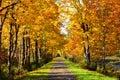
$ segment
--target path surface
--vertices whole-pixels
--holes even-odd
[[[73,76],[73,72],[72,74],[69,69],[68,69],[66,64],[65,63],[62,59],[61,57],[57,57],[53,63],[52,62],[53,66],[54,67],[52,67],[50,72],[49,75],[46,80],[76,80],[74,74]]]

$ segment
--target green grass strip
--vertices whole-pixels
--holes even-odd
[[[51,67],[53,66],[54,60],[46,64],[40,68],[39,68],[36,70],[26,73],[21,80],[45,80],[48,75],[49,75]]]
[[[81,69],[83,68],[78,67],[78,64],[73,63],[67,60],[65,60],[65,64],[66,63],[68,67],[71,71],[72,72],[74,73],[77,79],[78,80],[119,80],[117,78],[106,76],[95,71],[90,71],[86,69]]]

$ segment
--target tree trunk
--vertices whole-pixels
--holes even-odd
[[[17,42],[18,34],[18,30],[16,30],[15,35],[16,33],[15,37],[15,41],[14,39],[14,35],[13,26],[16,28],[17,27],[16,23],[10,22],[10,27],[9,36],[10,34],[9,41],[9,48],[8,57],[9,55],[8,62],[8,66],[9,76],[12,80],[14,76],[14,72],[15,71],[11,70],[11,68],[13,64],[14,59],[14,55],[16,51],[17,47]],[[11,19],[12,17],[15,22],[16,20],[13,13],[11,13]],[[14,8],[14,6],[12,6],[11,9],[12,11]],[[7,11],[8,11],[8,10],[7,9]],[[6,14],[7,14],[7,13],[6,12]],[[5,15],[5,17],[6,17],[6,16]],[[4,18],[4,20],[5,20],[5,19]],[[4,22],[4,21],[3,20],[3,22]]]
[[[90,51],[89,42],[89,38],[87,34],[87,33],[89,30],[89,29],[88,25],[83,22],[81,25],[82,30],[83,29],[85,37],[84,39],[85,43],[84,48],[84,55],[86,60],[87,66],[89,66],[91,62],[90,57]]]
[[[0,51],[1,51],[2,39],[2,17],[0,15]]]
[[[42,50],[40,46],[39,50],[39,54],[40,52],[39,57],[40,59],[41,57]]]
[[[8,68],[9,76],[11,76],[11,72],[12,60],[12,56],[11,58],[12,52],[13,40],[12,27],[12,23],[10,23],[10,29],[9,33],[10,37],[9,38],[9,46],[8,59]]]
[[[2,40],[2,16],[0,16],[0,54],[1,52]],[[1,63],[0,65],[0,75],[2,75],[2,74],[1,71],[2,73],[1,67]],[[2,1],[3,0],[0,0],[0,6],[1,8]],[[1,80],[1,76],[0,78]]]
[[[7,15],[9,11],[9,9],[7,9],[7,10],[3,17],[3,21],[2,18],[2,16],[0,16],[0,50],[1,52],[2,40],[2,31],[3,25],[6,19]],[[1,15],[2,15],[2,14],[1,13]]]
[[[18,68],[21,69],[22,67],[22,56],[23,44],[23,37],[21,35],[20,39],[20,43],[19,50],[19,63]]]
[[[19,28],[20,26],[16,24],[15,25],[15,38],[13,51],[13,56],[12,56],[13,58],[16,52],[17,46],[18,42],[17,44],[18,40],[18,36]]]
[[[32,54],[33,62],[35,62],[35,58],[34,49],[32,49]]]
[[[2,1],[3,0],[0,0],[0,6],[1,8]]]
[[[0,51],[1,51],[2,39],[2,16],[0,16]],[[3,0],[0,0],[0,6],[1,8],[2,1]],[[0,67],[0,69],[1,69],[1,68]]]
[[[30,38],[28,36],[26,39],[26,67],[29,69],[27,70],[31,70],[30,61]]]
[[[38,40],[35,40],[35,55],[36,63],[35,61],[36,64],[36,68],[38,65]]]
[[[105,52],[106,46],[105,42],[106,38],[106,31],[104,29],[103,36],[103,45],[102,50],[103,48],[103,63],[102,61],[103,65],[103,69],[105,72],[105,61],[106,53]]]
[[[117,48],[117,54],[119,54],[120,56],[120,37],[119,39],[120,34],[118,32],[116,36],[117,46],[116,44]]]
[[[24,34],[25,36],[24,32],[23,32],[22,45],[22,49],[23,47],[22,52],[23,56],[22,57],[22,65],[24,68],[25,62],[25,41]]]
[[[39,58],[42,58],[42,44],[40,44],[39,53],[40,51]]]
[[[90,57],[90,52],[88,43],[85,43],[84,50],[84,55],[86,59],[87,66],[89,66],[91,62]]]

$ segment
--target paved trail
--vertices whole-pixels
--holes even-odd
[[[73,72],[72,74],[69,69],[68,69],[66,64],[65,63],[62,59],[62,58],[59,57],[55,59],[54,63],[53,64],[52,62],[53,66],[51,69],[51,73],[50,71],[49,75],[46,80],[76,80],[74,74],[73,76]]]

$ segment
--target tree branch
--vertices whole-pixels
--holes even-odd
[[[4,19],[3,19],[1,27],[2,27],[4,23],[6,18],[9,11],[9,10],[8,8],[4,16]]]
[[[7,6],[2,8],[1,10],[0,8],[0,12],[9,7],[12,6],[16,5],[18,2],[15,2]]]

